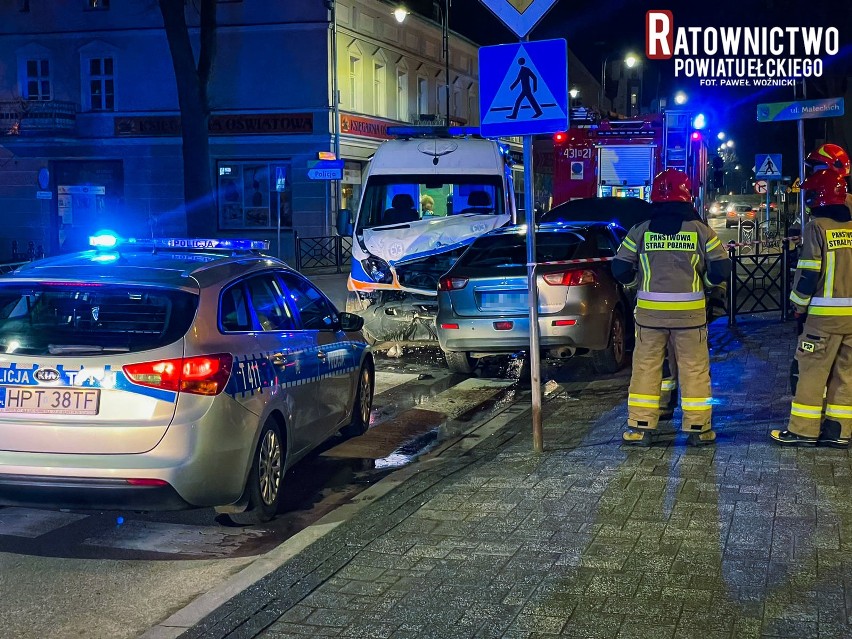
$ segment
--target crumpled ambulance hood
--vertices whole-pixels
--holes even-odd
[[[509,223],[510,215],[476,214],[460,214],[447,217],[435,217],[402,224],[363,230],[363,242],[370,253],[385,260],[391,264],[402,263],[454,250],[471,243],[482,234]]]

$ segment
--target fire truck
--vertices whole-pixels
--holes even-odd
[[[580,198],[603,197],[637,197],[649,201],[653,177],[663,169],[672,168],[684,171],[691,179],[696,209],[703,214],[708,163],[707,146],[704,133],[693,128],[693,114],[686,111],[668,111],[663,113],[622,120],[580,121],[567,131],[554,134],[553,205]]]

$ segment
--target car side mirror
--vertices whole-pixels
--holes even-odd
[[[356,314],[347,312],[340,312],[339,317],[340,327],[343,332],[356,332],[362,330],[364,323],[364,318]]]
[[[347,209],[339,209],[336,222],[336,227],[338,235],[345,237],[351,236],[353,232],[352,213]]]

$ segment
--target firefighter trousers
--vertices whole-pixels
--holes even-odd
[[[799,378],[791,408],[791,414],[788,430],[798,435],[808,437],[818,437],[822,428],[832,422],[839,425],[840,437],[849,438],[852,433],[852,335],[829,334],[806,323],[803,332],[800,336],[795,358],[798,364]],[[823,424],[823,409],[825,420]]]
[[[674,346],[672,338],[670,336],[666,350],[666,355],[663,366],[662,373],[660,408],[662,414],[671,414],[677,406],[678,396],[678,387],[677,380],[678,372]]]
[[[632,372],[628,398],[628,425],[632,428],[652,430],[656,429],[661,410],[661,384],[667,342],[673,347],[681,396],[681,406],[683,413],[682,430],[689,432],[703,432],[711,429],[711,390],[709,368],[709,356],[706,326],[684,329],[652,328],[636,326],[636,343],[633,355]]]

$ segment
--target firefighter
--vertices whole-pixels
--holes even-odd
[[[667,168],[654,178],[651,195],[652,209],[651,219],[634,226],[622,243],[612,265],[613,276],[626,285],[638,280],[637,303],[635,313],[636,341],[628,400],[628,430],[621,436],[625,444],[651,445],[660,434],[656,431],[660,415],[662,369],[667,344],[671,338],[677,365],[683,415],[682,429],[689,434],[688,442],[694,445],[713,444],[716,436],[711,423],[711,395],[704,284],[716,285],[727,280],[731,270],[728,255],[714,231],[697,218],[692,202],[691,183],[686,173]]]
[[[793,446],[814,446],[818,444],[841,448],[848,448],[852,429],[852,215],[846,205],[847,190],[844,177],[837,170],[821,169],[812,174],[801,185],[813,219],[804,227],[802,253],[798,262],[790,298],[799,314],[807,314],[796,353],[799,375],[787,430],[770,430],[769,437],[778,444]]]
[[[848,180],[852,166],[849,156],[843,148],[833,143],[827,143],[820,146],[809,154],[806,159],[806,163],[811,167],[818,170],[824,168],[838,172]],[[795,395],[799,377],[798,362],[794,359],[791,364],[790,377],[791,394]],[[805,318],[804,314],[797,314],[796,320],[797,324],[797,336],[802,335]],[[852,194],[847,194],[845,200],[846,205],[852,213]]]

